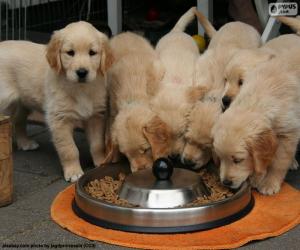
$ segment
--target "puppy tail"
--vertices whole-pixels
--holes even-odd
[[[182,15],[175,25],[171,32],[183,32],[191,21],[195,18],[195,13],[196,7],[191,7],[186,13]]]
[[[200,22],[209,38],[212,38],[217,31],[216,30],[211,23],[207,18],[206,16],[205,16],[195,8],[194,13],[197,17],[198,21]]]
[[[276,19],[281,22],[287,25],[293,29],[293,31],[294,29],[299,36],[300,34],[300,16],[297,16],[297,18],[288,17],[284,16],[277,16]]]

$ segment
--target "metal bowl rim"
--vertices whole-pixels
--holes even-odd
[[[95,169],[91,169],[82,176],[80,178],[76,183],[75,186],[76,191],[75,192],[80,196],[86,200],[90,200],[96,203],[97,204],[109,209],[120,209],[124,211],[137,211],[135,212],[141,211],[145,212],[150,211],[167,212],[165,211],[172,212],[179,212],[177,211],[183,212],[187,211],[198,210],[199,208],[218,207],[225,203],[227,203],[233,200],[235,200],[241,197],[246,192],[250,189],[248,182],[244,182],[241,186],[237,192],[228,198],[218,201],[214,201],[207,204],[205,204],[197,206],[185,207],[163,208],[154,208],[132,207],[126,207],[113,204],[100,199],[95,198],[90,195],[86,192],[85,191],[83,187],[83,181],[92,171],[93,173]]]

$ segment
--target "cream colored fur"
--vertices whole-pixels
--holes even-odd
[[[300,135],[300,95],[299,74],[295,71],[291,70],[285,62],[280,59],[273,58],[267,62],[262,63],[255,69],[251,73],[247,74],[244,80],[245,84],[228,110],[222,115],[213,128],[214,148],[221,162],[220,169],[220,175],[221,181],[229,181],[231,188],[237,188],[249,177],[251,185],[256,188],[263,194],[272,195],[279,191],[287,170],[293,161]],[[295,50],[291,54],[295,54]]]
[[[187,130],[184,136],[186,143],[181,158],[183,163],[188,161],[193,168],[199,168],[206,164],[210,159],[212,154],[212,144],[211,129],[221,112],[221,97],[224,87],[224,70],[229,61],[235,54],[238,49],[250,49],[259,47],[261,44],[260,34],[251,26],[240,22],[234,22],[228,23],[215,32],[211,26],[206,25],[208,21],[201,13],[197,12],[199,22],[203,24],[204,28],[211,37],[210,43],[206,51],[197,60],[195,65],[193,82],[194,87],[189,91],[199,93],[198,98],[195,98],[196,103],[191,110],[188,120]],[[201,15],[199,20],[199,14]]]
[[[33,150],[39,147],[38,143],[29,138],[26,133],[26,123],[27,117],[31,110],[43,111],[44,95],[44,84],[45,74],[49,67],[45,57],[46,47],[42,45],[24,41],[6,41],[0,43],[0,113],[4,113],[12,117],[14,126],[16,141],[18,148],[24,150]]]
[[[156,115],[150,110],[149,103],[150,98],[156,90],[156,89],[164,74],[164,69],[155,51],[145,39],[132,33],[127,32],[116,36],[111,40],[110,45],[117,60],[115,64],[109,71],[108,76],[110,100],[111,145],[109,146],[110,150],[107,156],[107,161],[115,161],[119,159],[115,157],[118,150],[126,156],[130,162],[132,172],[142,169],[152,167],[153,159],[151,145],[145,133],[146,126]]]
[[[193,38],[183,32],[185,28],[195,16],[195,7],[191,7],[179,20],[171,32],[160,39],[156,47],[156,50],[165,68],[165,74],[161,83],[161,87],[151,103],[151,108],[158,116],[161,122],[165,124],[164,128],[167,135],[164,141],[159,141],[151,148],[160,148],[160,156],[180,155],[182,152],[184,144],[183,135],[186,129],[186,117],[192,105],[188,102],[187,95],[189,88],[193,83],[193,74],[195,62],[199,55],[199,51]]]
[[[78,122],[83,122],[90,143],[91,151],[95,165],[99,166],[104,158],[103,152],[104,148],[103,136],[104,130],[104,118],[106,94],[104,74],[111,63],[107,37],[98,31],[91,25],[85,22],[77,22],[69,25],[65,28],[55,32],[47,46],[21,41],[8,41],[0,44],[0,62],[1,66],[0,83],[0,106],[1,112],[7,112],[14,117],[15,127],[18,147],[25,150],[35,149],[39,145],[26,136],[26,120],[28,113],[32,110],[45,111],[47,122],[52,134],[53,141],[59,155],[64,172],[64,176],[67,181],[76,181],[83,173],[79,161],[79,153],[73,138],[73,129]],[[80,68],[84,68],[89,71],[84,79],[79,80],[76,71]],[[66,54],[72,50],[72,55]]]

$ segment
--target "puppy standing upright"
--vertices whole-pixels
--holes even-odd
[[[73,138],[73,132],[76,122],[83,122],[84,127],[90,144],[90,149],[95,166],[99,166],[104,159],[104,115],[106,108],[106,91],[105,74],[112,61],[112,56],[109,49],[108,40],[106,36],[95,29],[91,24],[84,22],[71,23],[63,29],[55,32],[52,37],[47,47],[46,57],[51,67],[47,72],[45,84],[45,104],[46,118],[52,134],[53,140],[63,166],[65,179],[68,181],[76,181],[83,173],[79,160],[79,153]]]

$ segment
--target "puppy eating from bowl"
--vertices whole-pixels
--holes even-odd
[[[275,57],[269,61],[262,64],[246,76],[244,80],[245,84],[230,107],[220,117],[214,126],[212,132],[214,149],[220,160],[220,178],[223,184],[231,188],[239,188],[243,182],[249,179],[251,185],[261,193],[267,195],[271,195],[279,192],[281,185],[288,170],[293,161],[300,135],[300,113],[299,109],[300,99],[299,73],[298,76],[295,71],[289,69],[285,63]]]
[[[164,125],[156,120],[157,118],[150,108],[150,98],[157,87],[162,78],[165,70],[161,64],[158,56],[153,48],[147,40],[133,33],[127,32],[115,36],[110,42],[116,61],[108,72],[109,108],[109,138],[108,150],[105,162],[112,162],[120,160],[116,156],[120,152],[126,156],[129,160],[132,172],[152,167],[153,161],[153,154],[156,158],[156,152],[151,149],[153,140],[159,140],[162,135],[152,132],[151,126],[158,127]]]
[[[198,169],[207,164],[213,155],[211,130],[214,124],[222,112],[221,107],[221,98],[224,88],[224,72],[225,66],[238,49],[245,48],[257,48],[261,43],[260,35],[254,28],[249,25],[239,22],[232,22],[225,25],[217,31],[215,29],[204,15],[197,11],[195,12],[198,19],[211,39],[208,49],[203,54],[199,56],[195,64],[193,80],[193,85],[190,89],[192,96],[191,101],[194,103],[187,117],[187,128],[184,137],[185,144],[182,153],[181,162],[194,169]],[[239,33],[239,38],[234,34]]]

